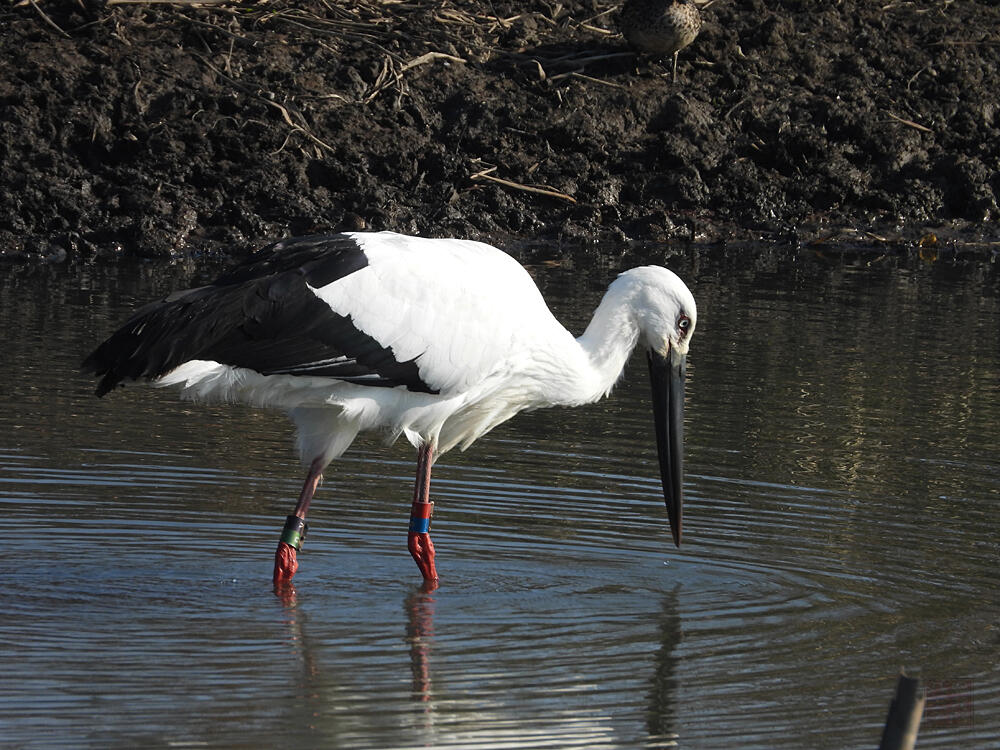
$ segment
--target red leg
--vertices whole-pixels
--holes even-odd
[[[322,466],[318,458],[311,465],[299,497],[294,513],[288,516],[276,551],[273,578],[274,585],[282,585],[290,583],[298,568],[297,553],[306,534],[307,526],[305,519],[311,501],[322,476]]]
[[[417,472],[408,538],[408,548],[426,582],[436,582],[438,577],[435,565],[435,550],[429,535],[430,519],[434,504],[428,501],[433,450],[429,443],[419,449]]]

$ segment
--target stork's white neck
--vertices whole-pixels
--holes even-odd
[[[621,376],[626,363],[639,338],[638,322],[633,303],[634,295],[629,284],[620,283],[620,279],[610,286],[585,331],[575,342],[579,357],[563,358],[562,366],[574,362],[565,373],[561,393],[556,396],[558,403],[577,404],[594,402],[607,395]]]
[[[626,363],[635,347],[639,337],[638,323],[632,304],[632,295],[625,293],[624,285],[615,283],[611,285],[594,314],[586,330],[577,340],[589,359],[592,368],[593,388],[592,400],[596,400],[606,395],[620,378]]]

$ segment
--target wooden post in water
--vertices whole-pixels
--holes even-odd
[[[878,750],[913,750],[916,740],[926,697],[925,692],[920,689],[919,679],[907,677],[901,670],[895,696],[891,702],[880,745]]]

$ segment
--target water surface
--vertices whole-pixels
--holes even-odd
[[[989,747],[1000,734],[1000,603],[995,579],[1000,550],[1000,300],[994,267],[878,257],[827,258],[804,252],[729,253],[686,250],[665,261],[691,285],[701,312],[689,362],[685,545],[673,549],[659,487],[643,361],[636,356],[610,400],[586,408],[525,414],[436,465],[433,486],[440,589],[424,593],[404,541],[415,460],[412,449],[364,438],[331,469],[314,505],[295,596],[282,601],[270,589],[271,555],[284,518],[294,505],[302,475],[283,416],[236,406],[194,406],[169,393],[132,386],[98,401],[76,364],[136,304],[205,278],[179,268],[0,269],[0,577],[0,745],[14,747],[421,747],[778,748],[876,746],[899,668],[921,676],[931,689],[919,747]],[[665,250],[652,249],[614,262],[537,263],[531,268],[560,319],[578,333],[615,272],[642,262],[664,262]]]

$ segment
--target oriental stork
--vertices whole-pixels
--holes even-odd
[[[426,582],[438,581],[429,529],[431,467],[435,459],[453,447],[467,448],[479,437],[521,411],[556,405],[572,406],[595,402],[611,391],[636,345],[645,347],[652,385],[655,431],[663,492],[675,544],[681,544],[683,401],[686,356],[697,319],[694,296],[673,272],[655,265],[625,270],[609,287],[585,332],[577,339],[553,317],[527,271],[509,255],[484,243],[453,239],[428,239],[383,232],[322,235],[288,239],[269,245],[207,286],[179,291],[143,307],[84,360],[82,368],[101,377],[95,393],[102,397],[122,381],[144,379],[157,386],[179,386],[182,396],[199,401],[236,402],[285,410],[297,428],[297,447],[308,472],[295,509],[287,519],[276,554],[273,583],[285,586],[295,574],[309,506],[326,466],[346,451],[360,430],[382,430],[390,442],[402,435],[418,450],[417,473],[409,530],[409,548]]]

